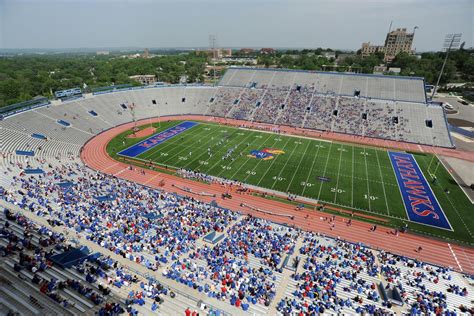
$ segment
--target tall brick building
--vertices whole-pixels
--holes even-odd
[[[363,43],[362,46],[361,53],[364,58],[378,52],[384,53],[384,61],[389,62],[393,60],[398,53],[403,52],[413,54],[412,45],[414,37],[414,33],[407,33],[406,28],[399,28],[389,32],[386,37],[385,42],[383,46],[370,45],[370,42]]]

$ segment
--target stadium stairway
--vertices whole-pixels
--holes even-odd
[[[284,296],[287,296],[287,291],[290,286],[290,284],[292,281],[292,277],[293,273],[297,273],[298,271],[294,272],[288,269],[283,269],[282,278],[280,282],[280,289],[285,289],[285,291],[280,290],[277,293],[270,306],[270,308],[276,308],[277,305]],[[295,247],[295,252],[291,255],[289,260],[288,263],[291,263],[298,255],[298,249],[300,249],[303,245],[303,238],[299,237],[296,242]]]

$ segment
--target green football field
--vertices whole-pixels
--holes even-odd
[[[136,160],[155,163],[170,168],[196,170],[216,177],[235,180],[248,184],[285,193],[290,193],[350,210],[355,210],[387,219],[391,225],[401,225],[403,220],[407,220],[407,216],[393,168],[386,150],[341,143],[242,129],[203,122],[137,156]],[[436,174],[438,182],[431,187],[455,231],[449,231],[410,222],[410,229],[436,236],[472,243],[473,216],[468,216],[473,206],[442,164],[436,169],[438,162],[437,158],[431,155],[413,153],[425,176],[429,180],[428,165]],[[126,138],[132,131],[128,131],[118,136],[108,144],[108,151],[114,158],[121,159],[116,153],[146,138]],[[181,121],[156,123],[157,133],[180,123]],[[445,193],[446,187],[451,192]]]

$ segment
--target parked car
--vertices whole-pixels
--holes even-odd
[[[451,110],[455,108],[450,104],[446,102],[446,103],[443,104],[443,107],[448,110]]]

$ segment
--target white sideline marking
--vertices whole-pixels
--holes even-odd
[[[129,167],[126,167],[121,170],[115,173],[114,176],[118,176],[119,175],[125,171],[129,169]]]
[[[119,164],[117,163],[110,165],[101,171],[104,172],[109,169]]]
[[[379,169],[382,185],[384,196],[388,213],[390,216],[390,211],[389,206],[385,189],[384,181],[383,180],[383,176],[382,172],[378,155],[377,150],[375,150],[377,161],[377,162]]]
[[[462,266],[460,264],[450,244],[451,243],[447,243],[448,246],[458,266],[461,272],[463,272]]]

